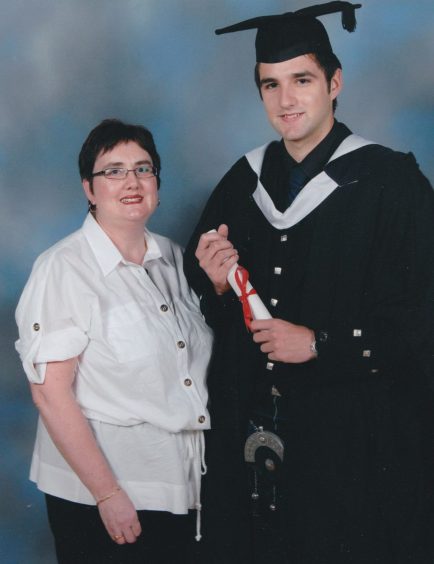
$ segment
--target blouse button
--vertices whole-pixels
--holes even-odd
[[[163,312],[167,312],[168,310],[168,306],[166,304],[162,304],[160,307],[160,310]]]
[[[33,330],[35,331],[39,331],[40,329],[40,324],[38,323],[34,323],[33,326]]]
[[[198,422],[200,423],[204,423],[206,418],[204,415],[202,415],[198,417]]]
[[[192,385],[192,383],[191,379],[187,378],[184,381],[184,385],[188,387]]]
[[[282,272],[282,268],[280,267],[274,267],[274,274],[277,275],[281,275]]]
[[[186,346],[184,341],[179,341],[178,340],[177,345],[179,349],[184,349],[185,347]]]
[[[270,304],[274,307],[276,307],[278,303],[278,299],[274,298],[273,298],[270,300]]]

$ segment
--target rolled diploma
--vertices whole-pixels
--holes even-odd
[[[271,319],[272,317],[262,301],[258,294],[254,293],[256,294],[249,295],[247,299],[249,303],[252,313],[253,319]],[[238,264],[236,264],[229,270],[227,278],[228,282],[239,298],[241,295],[241,290],[238,285],[235,278],[235,273],[238,267]],[[249,281],[247,281],[246,288],[247,293],[252,290],[252,286]]]
[[[272,317],[262,301],[256,293],[247,297],[252,313],[253,319],[271,319]],[[239,298],[241,295],[241,290],[238,285],[235,279],[235,272],[239,266],[237,262],[228,272],[227,280],[231,287]],[[246,285],[246,290],[248,294],[253,288],[249,281],[248,281]],[[214,229],[212,229],[207,232],[210,233],[214,233],[218,232]]]

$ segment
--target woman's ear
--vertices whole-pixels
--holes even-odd
[[[94,204],[94,196],[93,189],[91,184],[92,183],[85,179],[82,180],[82,185],[86,196],[89,201],[93,204]]]

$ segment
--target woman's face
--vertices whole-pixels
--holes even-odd
[[[158,195],[157,180],[155,176],[144,178],[137,178],[133,170],[141,165],[153,165],[150,155],[134,141],[117,144],[112,150],[98,156],[95,162],[93,172],[98,172],[110,168],[125,168],[130,170],[125,179],[110,179],[102,175],[93,177],[93,190],[91,190],[89,181],[83,180],[83,187],[89,201],[96,205],[96,218],[102,226],[111,227],[122,227],[133,222],[144,224],[154,211],[158,203]]]

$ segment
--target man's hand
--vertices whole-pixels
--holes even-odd
[[[195,255],[199,262],[200,267],[203,269],[213,284],[217,294],[221,295],[231,288],[227,281],[227,275],[232,266],[237,263],[239,257],[237,252],[233,247],[232,243],[228,239],[228,228],[226,224],[221,224],[216,232],[205,233],[201,235]]]
[[[260,345],[261,352],[268,353],[268,358],[272,361],[278,361],[288,363],[303,363],[317,357],[311,349],[311,345],[315,339],[315,335],[313,331],[307,327],[296,325],[280,319],[269,319],[267,320],[254,320],[251,324],[251,329],[253,333],[253,340]]]

